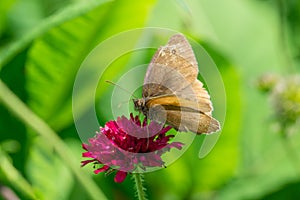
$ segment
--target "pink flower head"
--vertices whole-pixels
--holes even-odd
[[[100,167],[95,170],[94,173],[117,171],[115,178],[114,177],[115,182],[122,182],[126,177],[128,172],[132,172],[138,168],[145,169],[148,167],[160,167],[164,166],[164,162],[160,156],[172,148],[182,149],[183,143],[177,142],[169,143],[170,139],[174,137],[174,135],[165,135],[172,128],[169,126],[163,127],[158,123],[153,121],[149,124],[144,120],[142,124],[137,115],[135,118],[131,113],[130,120],[123,116],[118,118],[117,121],[110,121],[106,123],[104,127],[100,127],[100,132],[96,133],[95,137],[89,139],[87,144],[82,145],[87,152],[83,152],[82,156],[88,158],[93,158],[81,162],[83,167],[84,166],[89,163],[100,164]]]

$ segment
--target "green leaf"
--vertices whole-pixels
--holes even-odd
[[[69,170],[64,164],[64,162],[57,157],[52,148],[48,146],[46,141],[39,137],[32,142],[27,163],[26,164],[26,173],[29,179],[33,186],[37,191],[43,199],[60,199],[62,200],[67,199],[70,194],[74,181],[73,177]]]
[[[15,42],[11,44],[5,48],[1,49],[0,54],[0,70],[4,67],[6,63],[10,61],[12,59],[19,53],[23,51],[32,41],[40,36],[52,28],[56,26],[83,14],[88,12],[98,6],[110,1],[111,0],[89,0],[85,1],[82,1],[78,3],[73,4],[67,7],[61,11],[54,15],[49,17],[45,21],[35,28],[29,33],[25,35],[21,38]]]
[[[72,154],[69,149],[51,128],[40,118],[35,114],[14,94],[10,91],[4,83],[0,79],[0,99],[5,106],[14,114],[25,124],[37,133],[41,135],[47,142],[48,145],[55,149],[57,153],[64,162],[74,174],[81,184],[86,190],[93,199],[97,199],[99,198],[106,199],[106,198],[100,189],[96,186],[94,182],[92,181],[83,173],[78,168],[76,163],[78,163]]]
[[[26,67],[28,75],[27,83],[27,87],[29,94],[29,104],[31,108],[47,121],[51,126],[58,130],[64,127],[72,122],[72,114],[71,105],[73,84],[75,79],[76,73],[79,68],[81,63],[94,46],[101,40],[125,30],[139,27],[143,25],[154,1],[147,1],[147,3],[139,1],[131,3],[130,9],[122,9],[129,2],[123,1],[117,1],[115,2],[101,6],[88,13],[60,25],[52,29],[36,40],[31,50]],[[132,16],[132,20],[128,20],[127,16]],[[133,17],[133,15],[137,15],[140,17]]]

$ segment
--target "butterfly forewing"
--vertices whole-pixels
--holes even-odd
[[[183,35],[177,34],[171,37],[167,45],[159,48],[152,59],[148,67],[144,81],[145,86],[143,91],[143,97],[151,96],[150,97],[156,96],[161,94],[161,88],[157,88],[162,85],[174,91],[184,89],[188,85],[192,83],[197,79],[198,69],[197,63],[193,52],[191,47],[188,42]],[[175,79],[178,83],[173,83]],[[182,82],[179,86],[178,82]],[[149,84],[153,84],[150,87]]]
[[[168,43],[168,46],[175,46],[178,53],[176,53],[186,60],[188,60],[191,65],[195,66],[195,70],[197,70],[197,75],[198,73],[198,65],[193,51],[189,43],[183,35],[179,34],[175,34],[175,35],[171,37]]]

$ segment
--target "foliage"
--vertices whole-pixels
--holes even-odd
[[[129,1],[91,0],[64,1],[50,0],[43,1],[31,0],[1,0],[0,6],[0,189],[8,189],[21,199],[132,199],[135,195],[133,182],[128,178],[121,184],[115,184],[110,176],[95,175],[88,169],[80,169],[81,153],[81,141],[76,129],[72,111],[72,94],[75,79],[82,63],[94,47],[121,32],[139,28],[157,27],[175,30],[192,37],[204,47],[216,64],[224,82],[226,93],[226,117],[220,138],[210,154],[202,159],[198,159],[199,147],[203,142],[205,136],[199,136],[181,157],[165,169],[145,174],[145,182],[149,199],[298,199],[300,195],[298,189],[300,182],[300,156],[297,150],[300,146],[299,117],[293,116],[291,127],[293,134],[286,134],[281,122],[288,120],[282,113],[275,112],[272,102],[273,95],[260,92],[255,83],[265,73],[276,73],[280,78],[299,73],[299,29],[299,2],[283,0],[247,1],[232,0],[228,1],[166,0]],[[135,65],[149,62],[154,49],[131,54],[122,49],[125,45],[130,46],[132,41],[124,40],[107,47],[103,60],[95,61],[104,78],[100,80],[94,100],[89,97],[90,86],[88,81],[95,77],[87,77],[87,84],[74,99],[80,102],[80,115],[83,119],[90,109],[95,107],[98,115],[99,123],[103,126],[107,120],[113,120],[110,107],[112,86],[104,83],[104,79],[115,81]],[[134,45],[145,43],[159,46],[165,44],[158,36],[152,38],[142,34],[136,34],[133,41]],[[104,71],[105,63],[117,52],[123,52],[122,56],[111,63],[111,67]],[[222,103],[217,94],[212,94],[214,106]],[[214,109],[213,115],[221,116],[221,110]],[[136,78],[143,77],[145,72],[138,72]],[[281,98],[276,98],[276,105],[281,105]],[[292,91],[296,93],[300,90],[296,88]],[[292,97],[300,97],[293,93]],[[90,129],[96,131],[99,127]]]

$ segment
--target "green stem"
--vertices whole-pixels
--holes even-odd
[[[145,190],[146,192],[146,187],[145,189],[143,185],[144,179],[143,174],[141,173],[135,173],[133,174],[132,174],[136,189],[138,200],[147,200]]]
[[[300,177],[300,162],[298,156],[295,151],[295,150],[287,138],[284,138],[282,141],[288,157],[296,172],[299,177]]]
[[[25,197],[26,198],[34,200],[38,200],[39,199],[35,192],[33,188],[30,184],[22,175],[12,164],[10,158],[0,147],[0,164],[1,162],[0,168],[0,172],[5,178],[7,180],[11,183],[14,183],[10,185],[17,191],[23,194]],[[0,187],[1,189],[1,184]]]
[[[48,126],[49,125],[45,122],[29,109],[13,92],[11,92],[9,88],[0,80],[0,102],[13,112],[23,123],[34,130],[47,141],[47,143],[55,149],[58,155],[65,163],[73,173],[78,180],[86,190],[93,199],[107,199],[105,196],[95,183],[85,174],[81,171],[79,167],[79,163],[76,163],[77,159],[70,150],[52,129]]]
[[[282,128],[281,133],[280,133],[282,137],[281,141],[282,141],[283,146],[286,152],[287,156],[295,170],[298,176],[300,177],[300,162],[296,149],[294,149],[292,144],[286,134],[286,132],[284,128]]]

